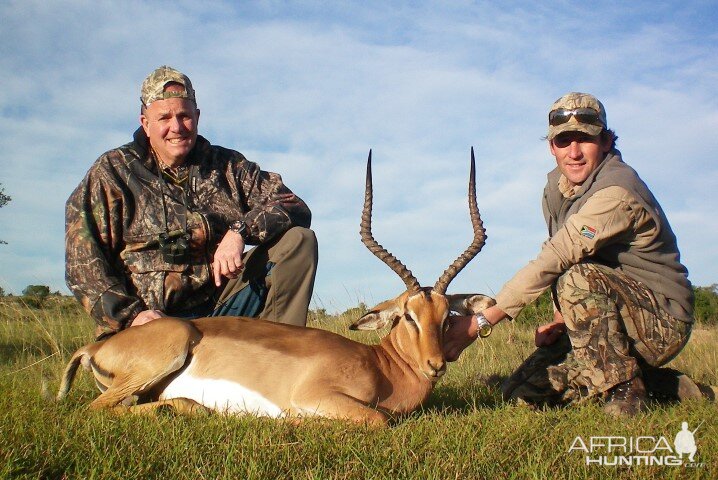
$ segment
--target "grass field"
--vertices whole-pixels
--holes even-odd
[[[86,406],[97,394],[88,374],[81,372],[67,400],[59,404],[43,400],[40,389],[44,379],[54,392],[61,372],[72,351],[92,339],[92,322],[71,303],[64,302],[38,311],[4,301],[0,310],[0,478],[71,478],[124,479],[143,478],[234,479],[255,478],[350,479],[551,478],[718,478],[718,412],[716,404],[703,401],[672,405],[656,405],[651,411],[629,420],[608,419],[596,404],[540,411],[503,403],[492,377],[508,375],[532,350],[532,331],[542,312],[528,311],[528,320],[500,325],[489,339],[478,342],[450,367],[424,409],[380,431],[334,421],[310,420],[298,426],[281,420],[216,415],[137,417],[87,411]],[[639,450],[653,450],[658,442],[657,458],[669,455],[682,421],[688,421],[691,430],[699,426],[695,436],[697,446],[696,465],[666,466],[655,465],[609,466],[595,464],[604,455],[610,463],[620,451],[608,454],[604,446],[588,456],[594,463],[586,465],[586,454],[576,446],[576,437],[588,445],[592,438],[609,437],[638,439]],[[697,327],[687,349],[670,365],[705,383],[718,384],[718,328]],[[362,341],[375,342],[377,334],[348,332],[349,315],[315,315],[311,324]]]

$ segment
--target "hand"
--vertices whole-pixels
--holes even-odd
[[[561,336],[567,331],[566,327],[560,312],[556,312],[553,322],[539,326],[536,330],[535,335],[535,345],[538,347],[551,345],[558,341]]]
[[[225,235],[219,244],[214,256],[213,264],[212,265],[214,278],[216,287],[220,287],[222,282],[222,276],[232,279],[239,277],[244,266],[242,256],[245,246],[244,240],[240,234],[230,230]]]
[[[472,315],[467,316],[449,316],[446,321],[449,322],[449,326],[444,334],[443,349],[444,356],[446,360],[451,362],[456,361],[463,350],[476,340],[478,334],[475,321]]]
[[[444,335],[444,339],[443,348],[444,356],[447,361],[456,361],[463,350],[476,340],[478,333],[477,324],[472,314],[468,316],[449,316],[447,319],[449,326]],[[492,326],[493,326],[509,316],[496,305],[486,309],[481,312]]]
[[[129,326],[133,327],[145,324],[157,319],[165,316],[163,312],[158,310],[144,310],[137,315],[133,320]]]

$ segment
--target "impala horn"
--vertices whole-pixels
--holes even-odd
[[[372,152],[370,149],[367,164],[365,198],[361,221],[360,230],[361,240],[371,252],[394,271],[402,280],[405,284],[408,290],[413,292],[420,290],[420,284],[409,269],[400,261],[375,240],[371,232],[371,221],[373,198],[371,163],[372,157]]]
[[[477,205],[476,196],[475,173],[475,159],[473,146],[471,149],[471,161],[468,198],[469,202],[469,211],[474,233],[474,237],[472,242],[466,250],[446,269],[433,288],[434,291],[440,294],[445,294],[449,284],[456,276],[480,251],[484,245],[487,237],[482,223]]]

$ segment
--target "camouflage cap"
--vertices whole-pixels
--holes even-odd
[[[586,133],[593,136],[599,135],[603,129],[607,128],[606,112],[602,103],[594,96],[586,93],[572,92],[563,96],[554,102],[549,112],[549,116],[553,112],[560,109],[571,110],[586,108],[592,109],[598,113],[598,121],[601,125],[590,123],[584,123],[579,120],[576,115],[572,115],[567,122],[557,125],[549,125],[547,139],[551,140],[561,133],[568,131],[577,131]]]
[[[150,105],[154,101],[173,97],[186,98],[196,103],[195,93],[190,80],[187,76],[171,67],[165,65],[158,68],[148,75],[142,84],[141,95],[142,104],[146,107]],[[165,86],[171,82],[180,84],[185,87],[185,92],[164,92]]]

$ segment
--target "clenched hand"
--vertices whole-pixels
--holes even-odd
[[[225,235],[219,244],[214,256],[213,264],[212,265],[214,278],[216,287],[220,287],[222,282],[222,276],[232,279],[237,278],[241,273],[244,266],[242,256],[245,246],[244,240],[240,234],[230,230]]]

